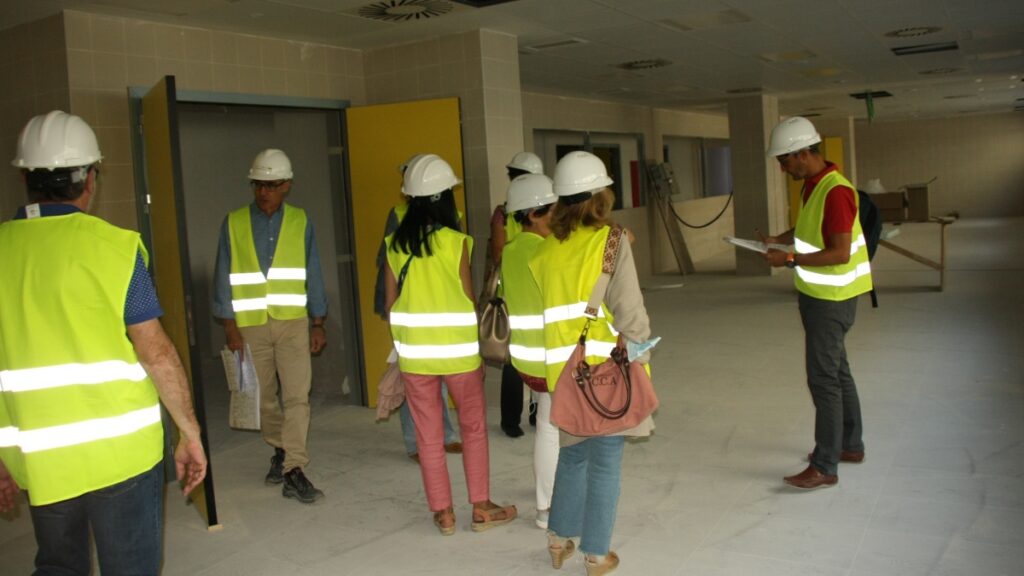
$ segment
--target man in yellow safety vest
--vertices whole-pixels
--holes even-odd
[[[57,110],[31,119],[22,131],[13,165],[21,169],[30,203],[20,208],[14,220],[0,225],[0,407],[0,513],[15,507],[19,488],[27,491],[38,551],[35,560],[37,573],[89,574],[90,570],[90,531],[97,550],[100,570],[105,574],[158,574],[162,559],[163,515],[163,432],[160,402],[165,406],[181,433],[174,455],[177,475],[188,495],[206,476],[207,462],[193,408],[189,383],[175,348],[158,321],[162,313],[147,266],[148,255],[138,233],[118,228],[86,213],[96,193],[101,154],[93,130],[80,118]]]
[[[311,354],[318,354],[326,345],[326,327],[327,302],[313,227],[304,210],[284,202],[292,187],[293,174],[290,160],[282,150],[268,149],[257,154],[248,173],[254,202],[229,213],[221,228],[216,268],[213,313],[223,324],[228,348],[244,355],[247,345],[259,380],[261,435],[275,450],[265,481],[268,485],[282,484],[282,495],[306,503],[313,503],[324,495],[304,474],[303,469],[308,463],[307,439],[310,419],[309,396],[312,379]]]
[[[848,364],[844,339],[855,320],[857,296],[872,290],[872,281],[867,248],[858,215],[858,196],[851,183],[837,171],[835,165],[825,160],[819,149],[821,138],[811,122],[801,117],[790,117],[776,126],[771,135],[768,155],[776,158],[782,170],[795,179],[804,181],[801,206],[795,228],[778,236],[766,238],[768,243],[795,244],[795,252],[769,250],[764,256],[772,266],[793,268],[796,287],[799,293],[799,308],[806,336],[805,360],[808,384],[816,410],[815,427],[815,449],[808,455],[809,465],[801,473],[783,478],[786,483],[801,490],[833,486],[838,482],[838,466],[840,462],[858,463],[864,460],[861,413],[857,389]]]

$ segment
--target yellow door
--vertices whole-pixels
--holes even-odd
[[[191,382],[195,412],[202,431],[202,445],[210,459],[202,388],[198,368],[193,369],[191,359],[196,350],[196,342],[192,320],[192,301],[187,239],[184,234],[185,228],[182,183],[178,137],[175,82],[173,76],[167,76],[156,84],[142,99],[142,124],[146,188],[139,198],[149,198],[150,204],[151,258],[155,285],[164,314],[160,321],[173,342]],[[209,527],[218,525],[214,494],[211,462],[204,483],[190,494],[198,510],[205,515]]]
[[[464,181],[459,106],[457,97],[404,103],[347,108],[346,115],[352,222],[356,256],[364,375],[369,406],[376,406],[378,380],[385,370],[392,343],[386,322],[374,313],[374,297],[377,274],[376,255],[383,239],[387,216],[390,209],[402,201],[399,166],[416,153],[436,153],[449,163],[460,180]],[[455,191],[457,205],[462,213],[466,214],[464,190],[459,186]]]

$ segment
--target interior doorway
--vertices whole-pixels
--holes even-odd
[[[228,397],[220,352],[224,345],[223,330],[210,314],[219,231],[227,213],[252,201],[247,175],[252,158],[261,150],[272,147],[284,150],[292,161],[295,178],[288,202],[305,209],[314,229],[328,300],[328,346],[313,362],[312,404],[320,403],[332,397],[349,404],[364,404],[363,391],[358,375],[359,361],[354,319],[355,313],[350,225],[340,149],[342,129],[339,110],[181,102],[178,108],[185,219],[190,260],[195,330],[202,379],[210,393],[208,410],[226,413]]]

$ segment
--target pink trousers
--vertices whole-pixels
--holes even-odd
[[[470,372],[443,376],[402,373],[406,397],[415,425],[421,473],[430,510],[436,512],[452,506],[451,486],[444,447],[442,412],[441,382],[443,378],[456,405],[463,446],[463,464],[470,503],[489,500],[489,452],[486,421],[486,404],[483,386],[483,367]]]

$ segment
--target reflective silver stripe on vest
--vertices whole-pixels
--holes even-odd
[[[546,358],[546,353],[544,347],[528,347],[516,344],[509,344],[509,353],[512,358],[532,362],[544,362]]]
[[[41,367],[0,371],[0,390],[14,393],[62,387],[72,385],[84,385],[101,384],[118,380],[140,381],[146,379],[146,373],[140,364],[114,360],[87,364],[75,363]]]
[[[267,280],[306,280],[306,268],[291,268],[271,267],[268,271]]]
[[[474,326],[477,322],[477,317],[475,312],[460,313],[425,313],[391,312],[390,317],[390,323],[395,326],[418,327],[453,327]]]
[[[269,306],[286,306],[305,307],[307,302],[307,296],[304,294],[268,294],[266,298],[266,304]]]
[[[27,431],[14,429],[14,443],[5,446],[18,446],[23,453],[29,453],[83,444],[89,442],[128,435],[148,426],[159,423],[161,418],[159,403],[155,405],[116,416],[104,418],[99,418],[61,425]],[[0,436],[0,446],[4,446],[3,441],[10,437],[10,428],[5,428]]]
[[[542,330],[544,326],[544,315],[509,315],[509,321],[510,329],[515,330]]]
[[[268,281],[261,272],[256,272],[252,273],[233,273],[229,274],[229,282],[231,286],[264,284]]]
[[[798,238],[794,238],[794,245],[797,252],[801,254],[814,253],[822,250],[824,248],[819,248]],[[862,233],[855,239],[851,241],[850,254],[852,257],[862,247],[866,248],[866,241]]]
[[[593,340],[587,340],[585,352],[587,356],[591,356],[610,357],[612,351],[615,347],[617,343],[612,343]],[[547,364],[552,364],[563,363],[567,361],[576,347],[576,343],[571,345],[547,350],[545,360]]]
[[[395,340],[394,345],[400,357],[410,359],[429,359],[452,358],[462,358],[479,354],[479,342],[475,341],[471,343],[446,345],[416,345],[404,344]]]
[[[800,278],[806,283],[839,287],[846,286],[856,281],[856,279],[862,276],[870,275],[870,265],[867,261],[857,265],[855,269],[843,274],[838,275],[832,274],[823,274],[811,271],[801,266],[796,266],[796,271]]]
[[[236,299],[232,300],[232,308],[234,312],[241,312],[257,310],[265,310],[267,307],[267,298],[253,298],[249,299]]]
[[[5,448],[17,446],[18,430],[16,427],[10,426],[0,428],[0,448]]]
[[[549,308],[544,311],[543,316],[545,325],[546,324],[586,317],[584,313],[587,306],[587,302],[577,302],[577,303]],[[602,307],[598,313],[598,317],[604,317],[605,315]]]

